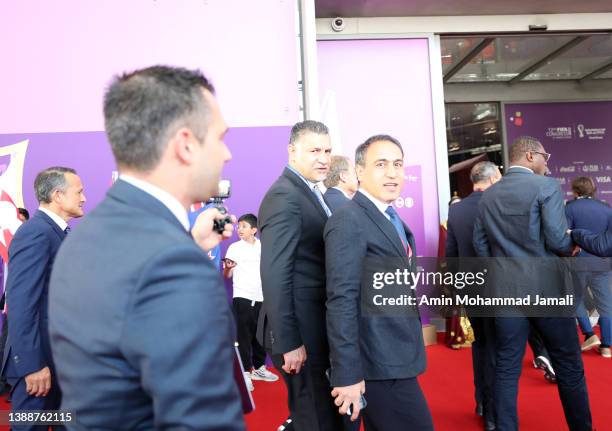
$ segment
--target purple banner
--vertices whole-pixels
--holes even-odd
[[[533,136],[541,141],[547,152],[552,154],[548,164],[552,176],[558,179],[564,192],[566,199],[572,199],[571,181],[578,176],[587,176],[593,178],[598,190],[597,197],[612,204],[612,102],[598,102],[531,103],[505,105],[505,126],[508,146],[517,138],[523,135]]]

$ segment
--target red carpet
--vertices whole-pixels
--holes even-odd
[[[436,430],[441,431],[482,430],[481,420],[474,414],[473,379],[471,361],[471,349],[452,350],[441,344],[427,347],[428,368],[426,372],[419,380],[431,409]],[[558,431],[567,429],[557,391],[556,386],[545,381],[542,372],[533,368],[531,353],[527,348],[519,390],[519,417],[521,430]],[[612,430],[612,399],[610,392],[612,385],[612,360],[603,358],[593,350],[583,354],[594,425],[597,431]],[[286,389],[280,380],[274,383],[256,381],[254,394],[257,410],[246,417],[248,431],[274,431],[289,416],[286,404]]]
[[[474,413],[474,408],[471,357],[471,349],[452,350],[441,344],[427,347],[428,367],[426,373],[419,379],[432,412],[436,431],[482,430],[481,423]],[[556,386],[545,381],[542,372],[533,368],[531,364],[531,353],[528,348],[520,383],[519,396],[519,413],[521,430],[555,431],[566,430],[562,409],[557,393]],[[612,386],[612,359],[603,359],[593,350],[583,354],[594,424],[597,431],[612,430],[612,398],[609,393]],[[286,389],[280,380],[274,383],[255,381],[254,397],[258,410],[246,416],[247,431],[274,431],[289,416],[286,404]],[[0,398],[0,409],[9,409],[9,405]],[[0,426],[0,431],[9,430],[6,426]]]

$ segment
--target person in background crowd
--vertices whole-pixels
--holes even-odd
[[[28,210],[20,207],[21,208],[17,208],[18,213],[17,215],[19,220],[20,220],[23,222],[27,221],[30,218]]]
[[[209,80],[198,71],[162,66],[154,66],[116,77],[106,92],[104,99],[105,128],[120,175],[103,200],[69,236],[57,256],[51,280],[49,305],[50,335],[64,397],[61,408],[75,412],[74,429],[199,429],[231,431],[244,431],[241,401],[234,375],[234,324],[221,275],[205,253],[233,234],[233,226],[229,222],[220,233],[212,228],[214,220],[224,218],[217,209],[212,209],[201,214],[190,234],[187,210],[195,202],[206,201],[217,192],[221,171],[232,156],[224,142],[227,128]]]
[[[34,186],[36,197],[40,205],[32,219],[20,226],[10,244],[9,251],[8,276],[6,286],[6,299],[8,306],[8,336],[5,348],[2,373],[11,387],[12,412],[32,410],[59,410],[61,401],[61,395],[50,345],[48,329],[48,306],[49,282],[56,253],[70,230],[67,223],[71,219],[83,216],[83,206],[86,200],[81,181],[75,170],[65,167],[51,167],[40,172],[35,179]],[[37,429],[31,426],[12,426],[16,430]]]
[[[324,200],[319,184],[328,174],[331,155],[331,145],[328,129],[324,124],[314,121],[305,121],[293,125],[288,148],[289,162],[283,173],[267,191],[259,209],[259,227],[262,251],[261,260],[261,274],[264,299],[264,305],[258,328],[258,336],[265,348],[270,349],[274,365],[281,373],[288,389],[288,401],[292,428],[299,431],[334,431],[342,428],[342,419],[334,406],[325,372],[329,367],[329,352],[325,319],[325,248],[323,240],[323,228],[331,212]]]
[[[345,205],[353,197],[359,186],[354,167],[348,158],[343,156],[332,156],[329,172],[323,183],[327,189],[323,196],[325,201],[332,212],[333,212]]]
[[[588,287],[592,292],[595,302],[595,306],[599,315],[599,323],[601,331],[601,340],[593,331],[584,302],[580,300],[577,310],[578,320],[584,339],[581,350],[586,351],[598,346],[598,350],[601,356],[608,359],[612,357],[610,346],[612,342],[612,290],[610,286],[610,268],[608,262],[599,262],[600,268],[578,268],[576,275],[579,287],[584,290]],[[567,203],[565,210],[568,222],[569,229],[584,229],[597,234],[605,232],[612,221],[612,209],[605,203],[594,198],[596,188],[591,177],[578,177],[572,181],[572,189],[575,199]],[[591,254],[583,250],[577,256],[590,258],[586,265],[592,267],[598,260]]]
[[[360,187],[351,202],[335,212],[326,224],[324,233],[327,283],[327,324],[331,358],[331,382],[335,404],[343,416],[351,409],[351,419],[355,420],[359,417],[364,391],[368,406],[362,411],[365,431],[377,431],[409,429],[414,430],[433,430],[432,416],[416,378],[426,370],[425,351],[420,318],[416,306],[401,315],[386,315],[383,309],[380,315],[368,315],[362,307],[362,272],[369,259],[383,259],[396,262],[397,271],[416,271],[416,251],[414,238],[409,228],[401,220],[391,204],[400,196],[404,181],[404,152],[399,142],[389,135],[378,135],[369,138],[356,149],[355,162]]]
[[[498,168],[494,163],[487,161],[476,163],[471,169],[470,178],[473,184],[473,191],[470,195],[449,207],[448,225],[445,255],[448,258],[466,258],[477,257],[472,242],[474,224],[478,214],[478,205],[485,190],[501,179],[501,174]],[[475,341],[471,345],[472,353],[476,406],[476,413],[483,417],[485,430],[495,430],[495,414],[493,400],[493,392],[495,372],[495,344],[494,321],[492,317],[469,316],[470,322],[474,332]]]
[[[568,235],[561,190],[557,180],[545,176],[549,155],[537,138],[521,137],[513,142],[510,149],[510,166],[505,176],[483,194],[479,207],[479,213],[474,229],[473,244],[478,257],[502,257],[521,258],[524,266],[531,262],[533,271],[541,270],[541,264],[547,260],[552,261],[558,256],[571,256],[575,247]],[[496,347],[496,365],[494,395],[496,418],[496,429],[500,431],[518,430],[519,426],[517,411],[518,382],[527,339],[532,324],[541,335],[556,373],[559,395],[563,406],[567,424],[572,431],[592,430],[592,420],[586,383],[575,321],[572,317],[539,317],[518,315],[511,317],[501,316],[495,317]],[[523,272],[513,271],[511,280],[493,280],[521,295],[534,283],[533,277],[541,275],[528,271]],[[547,280],[561,290],[556,280]]]
[[[238,347],[245,372],[245,378],[249,390],[254,390],[252,380],[258,380],[272,382],[277,381],[278,377],[267,369],[265,364],[266,354],[265,350],[257,340],[256,336],[257,324],[263,301],[260,272],[261,248],[260,242],[255,235],[257,231],[257,219],[255,215],[249,213],[241,216],[238,220],[237,232],[240,240],[230,245],[227,251],[224,261],[224,275],[228,278],[233,278],[233,312],[237,327],[237,335]]]

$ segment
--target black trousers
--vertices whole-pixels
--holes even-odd
[[[257,324],[262,304],[262,302],[251,301],[245,298],[235,297],[233,300],[233,311],[237,329],[237,336],[238,348],[245,371],[255,368],[256,369],[265,364],[266,353],[264,349],[256,339]]]
[[[474,333],[475,340],[472,344],[472,350],[473,370],[476,402],[483,405],[484,420],[495,423],[494,406],[494,399],[495,359],[495,323],[494,318],[488,317],[477,317],[473,316],[470,320]]]
[[[431,414],[429,408],[416,378],[385,380],[366,380],[366,391],[365,396],[367,405],[363,412],[363,420],[365,431],[394,431],[401,430],[422,431],[430,431],[434,430]]]
[[[499,317],[495,319],[496,341],[495,407],[497,431],[515,431],[519,429],[517,406],[518,383],[521,372],[521,368],[531,324],[539,334],[547,350],[557,377],[557,386],[569,431],[591,431],[592,421],[582,359],[576,326],[575,319],[570,317]]]
[[[289,375],[282,370],[283,360],[283,355],[272,355],[273,364],[281,373],[286,385],[288,394],[288,403],[293,429],[297,431],[338,431],[343,429],[343,423],[342,418],[333,402],[330,385],[324,372],[330,365],[324,360],[318,360],[309,356],[299,374]]]

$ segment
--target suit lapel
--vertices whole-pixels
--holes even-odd
[[[289,179],[294,185],[304,191],[307,197],[315,206],[318,210],[321,216],[327,221],[328,217],[320,202],[318,200],[314,193],[302,179],[289,169],[285,168],[283,175]]]
[[[358,191],[353,198],[359,205],[363,207],[368,216],[381,231],[399,254],[401,256],[408,260],[406,250],[394,226],[368,198]],[[409,242],[412,248],[414,242],[412,234],[406,226],[404,225]]]
[[[46,214],[43,211],[37,210],[35,214],[34,213],[34,217],[40,218],[50,225],[59,238],[61,240],[65,239],[66,235],[64,231],[62,231],[60,227]]]

